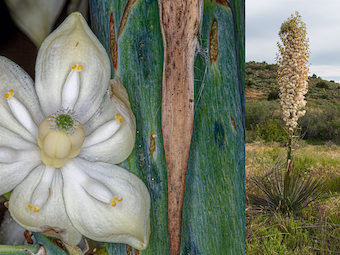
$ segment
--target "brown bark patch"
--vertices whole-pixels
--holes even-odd
[[[110,14],[110,24],[109,28],[110,36],[110,52],[114,69],[117,70],[118,60],[118,48],[115,34],[114,17],[112,11]]]
[[[216,18],[211,25],[210,37],[209,50],[210,62],[212,63],[216,61],[219,53],[218,48],[218,24]]]

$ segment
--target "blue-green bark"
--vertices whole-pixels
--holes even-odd
[[[187,175],[183,214],[181,254],[245,254],[245,236],[244,137],[244,0],[224,1],[209,1],[204,1],[203,21],[201,27],[201,32],[198,36],[199,44],[195,61],[195,119]],[[137,133],[135,149],[123,166],[141,178],[148,187],[151,197],[151,233],[149,247],[140,254],[169,254],[167,222],[167,178],[166,165],[162,140],[161,119],[163,57],[162,35],[160,29],[157,0],[109,0],[105,1],[91,0],[90,5],[92,27],[110,55],[110,35],[115,37],[118,47],[117,68],[112,67],[113,76],[118,75],[128,92],[137,123]],[[108,244],[110,254],[126,254],[126,246],[121,244]],[[115,29],[110,31],[110,17]]]

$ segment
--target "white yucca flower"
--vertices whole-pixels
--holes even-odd
[[[297,120],[305,114],[303,109],[306,105],[305,96],[308,90],[308,77],[309,67],[308,63],[309,55],[308,40],[306,36],[306,25],[301,21],[301,17],[297,11],[295,15],[293,15],[281,25],[279,36],[282,44],[278,43],[279,53],[277,57],[278,67],[278,84],[280,91],[280,102],[283,114],[283,119],[288,127],[290,132],[292,134],[297,126]]]
[[[0,195],[12,191],[9,202],[9,210],[12,216],[20,225],[29,230],[57,236],[67,243],[73,245],[79,244],[82,235],[97,241],[126,243],[138,249],[146,249],[149,238],[149,220],[150,198],[147,188],[139,178],[122,168],[115,165],[125,160],[131,152],[134,146],[136,129],[134,116],[129,105],[126,92],[119,79],[109,80],[111,71],[109,58],[105,50],[88,26],[80,13],[73,13],[43,42],[38,53],[36,68],[35,87],[29,76],[17,65],[4,57],[0,57],[0,92],[5,96],[0,99]],[[111,83],[112,94],[106,93]]]

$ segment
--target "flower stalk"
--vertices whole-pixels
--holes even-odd
[[[302,22],[300,14],[297,12],[281,25],[279,36],[282,44],[278,43],[279,52],[277,56],[278,70],[278,84],[280,91],[280,102],[284,120],[288,129],[288,141],[287,164],[288,172],[292,165],[293,156],[294,136],[298,124],[298,119],[304,116],[305,112],[304,108],[306,104],[305,96],[308,90],[308,77],[309,67],[308,62],[310,53],[309,50],[309,42],[306,31],[306,25]]]

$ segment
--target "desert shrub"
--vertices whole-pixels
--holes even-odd
[[[256,127],[256,131],[257,137],[263,138],[262,139],[266,142],[283,142],[287,141],[288,137],[288,135],[285,129],[283,121],[278,119],[267,119],[267,120],[264,124],[258,125]]]
[[[330,88],[329,84],[325,81],[321,81],[317,83],[316,86],[316,87],[325,89],[329,89]]]
[[[324,106],[321,110],[315,111],[307,110],[306,114],[302,117],[300,121],[300,125],[302,129],[302,133],[305,134],[304,139],[316,140],[331,141],[337,144],[340,144],[340,107],[335,105],[330,105],[328,106]]]
[[[251,87],[256,84],[255,83],[251,78],[246,78],[245,83],[246,87]]]
[[[268,94],[267,100],[270,101],[274,100],[279,99],[279,92],[277,88],[276,90],[274,90],[270,91],[269,96]]]
[[[255,102],[247,103],[246,106],[246,129],[251,130],[249,129],[254,129],[256,125],[265,123],[267,119],[272,118],[275,116],[275,118],[280,118],[280,112],[276,113],[274,112],[279,109],[279,105],[277,103],[273,102],[263,101],[258,101],[260,102]]]

